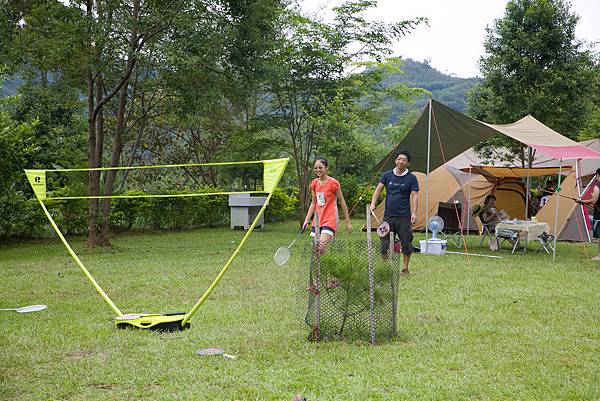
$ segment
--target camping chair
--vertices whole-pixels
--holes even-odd
[[[494,223],[485,223],[481,217],[481,215],[478,216],[482,226],[481,233],[481,237],[480,241],[479,246],[482,246],[486,236],[488,237],[490,242],[491,241],[496,240],[495,235],[490,228]]]
[[[514,253],[516,249],[519,244],[520,240],[519,232],[507,229],[496,229],[496,236],[499,242],[498,245],[498,251],[501,247],[501,243],[505,241],[509,241],[513,245],[512,248],[511,253]]]
[[[554,240],[554,236],[549,234],[545,232],[542,233],[542,234],[538,236],[537,240],[538,240],[540,245],[536,250],[536,252],[540,252],[542,249],[547,252],[546,253],[550,254],[554,252],[553,242]]]
[[[459,219],[462,214],[462,208],[460,203],[456,203],[439,202],[437,214],[444,222],[444,230],[440,233],[440,237],[452,242],[457,248],[461,248],[461,227]]]

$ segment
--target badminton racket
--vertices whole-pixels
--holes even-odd
[[[204,356],[213,356],[217,355],[218,356],[222,356],[227,359],[234,359],[237,357],[236,356],[228,354],[226,354],[223,348],[203,348],[195,351],[197,355]]]
[[[390,231],[390,227],[388,222],[385,221],[381,222],[380,221],[377,217],[375,213],[371,210],[371,213],[379,225],[377,228],[377,232],[378,236],[382,238],[388,235]]]
[[[590,209],[593,208],[595,208],[595,205],[586,204],[578,202],[578,198],[576,198],[568,196],[555,193],[553,194],[556,194],[560,197],[572,200],[579,204],[583,206],[585,206]],[[551,194],[552,194],[552,192],[547,190],[543,190],[543,188],[541,191]]]
[[[283,246],[277,249],[277,250],[274,256],[274,261],[277,265],[281,266],[285,264],[288,261],[291,254],[290,249],[297,240],[304,232],[306,229],[306,227],[303,227],[303,228],[298,234],[295,238],[290,244],[289,246]]]
[[[47,308],[47,305],[29,305],[31,306],[27,306],[18,308],[4,308],[0,309],[0,311],[15,311],[19,313],[27,313],[39,311]]]

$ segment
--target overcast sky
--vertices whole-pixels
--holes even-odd
[[[377,9],[366,15],[371,19],[377,19],[391,22],[423,16],[429,18],[429,27],[422,26],[406,37],[399,40],[394,47],[395,55],[422,61],[429,58],[431,66],[447,74],[453,74],[460,77],[471,77],[479,75],[477,61],[484,51],[482,43],[485,35],[485,28],[503,15],[507,1],[503,0],[379,0]],[[600,0],[571,0],[571,10],[580,16],[576,34],[579,39],[592,42],[600,42]],[[327,15],[327,10],[343,2],[339,0],[300,0],[303,9],[309,12],[316,12],[320,15]],[[600,51],[600,44],[595,47]]]

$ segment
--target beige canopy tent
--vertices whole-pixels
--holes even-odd
[[[465,232],[481,231],[481,225],[478,219],[473,220],[468,214],[471,207],[476,204],[483,204],[486,196],[492,194],[496,195],[498,208],[506,211],[511,218],[524,219],[526,206],[525,189],[521,179],[527,176],[546,176],[559,174],[558,161],[541,155],[533,162],[534,168],[486,166],[476,165],[483,162],[471,148],[454,158],[449,162],[431,172],[429,177],[430,187],[427,212],[425,208],[425,191],[420,191],[418,199],[417,221],[412,229],[425,230],[426,215],[436,215],[440,203],[451,203],[457,201],[461,206],[461,219]],[[574,203],[564,199],[560,204],[557,234],[558,241],[590,241],[589,221],[583,210]],[[554,216],[557,194],[536,215],[539,221],[549,222],[550,232],[554,232]],[[578,193],[575,183],[575,168],[571,171],[566,169],[567,179],[563,182],[561,195],[576,198]],[[589,184],[598,165],[597,160],[587,159],[580,170],[586,176],[582,177],[583,189]],[[600,140],[579,142],[595,150],[600,147]],[[384,212],[384,201],[378,205],[375,212],[378,219],[382,219]],[[422,189],[425,184],[425,173],[414,172]]]
[[[468,171],[474,174],[480,174],[486,176],[499,177],[522,178],[536,176],[545,176],[556,175],[559,171],[559,167],[532,168],[510,167],[486,166],[479,166],[475,165],[463,170]]]
[[[476,144],[494,135],[502,134],[508,136],[545,155],[559,160],[559,187],[564,160],[578,160],[584,158],[595,158],[600,159],[600,153],[581,145],[546,126],[531,116],[527,116],[511,124],[487,124],[474,119],[431,99],[415,125],[395,148],[381,161],[374,167],[379,171],[393,168],[395,156],[399,150],[409,150],[413,156],[411,168],[416,171],[424,171],[426,175],[425,180],[426,204],[428,204],[430,172]],[[561,198],[557,198],[555,222],[558,218],[558,208]],[[425,207],[426,217],[424,221],[428,221],[429,211]],[[427,238],[427,225],[425,225]]]
[[[527,170],[515,163],[506,148],[499,148],[494,150],[490,158],[483,158],[477,155],[476,151],[471,147],[450,160],[445,164],[451,167],[465,171],[468,171],[471,166],[485,166],[519,168],[523,171]],[[532,164],[532,169],[549,168],[553,168],[558,169],[559,165],[558,160],[540,153],[536,153],[533,158]],[[600,162],[596,159],[582,159],[580,162],[580,176],[584,176],[594,174]],[[576,143],[600,153],[600,138],[583,141]],[[572,163],[564,163],[563,170],[567,170],[567,164],[574,164]]]

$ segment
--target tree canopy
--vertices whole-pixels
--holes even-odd
[[[511,0],[507,3],[504,16],[488,27],[484,42],[485,53],[480,60],[480,67],[483,79],[468,94],[468,110],[472,117],[492,123],[511,123],[529,114],[564,135],[575,139],[585,123],[592,105],[591,94],[598,88],[594,78],[594,64],[593,55],[586,45],[574,35],[579,17],[571,11],[569,2],[562,0]],[[521,146],[503,137],[495,137],[480,146],[483,151],[491,146],[510,146],[524,162],[524,152]]]

